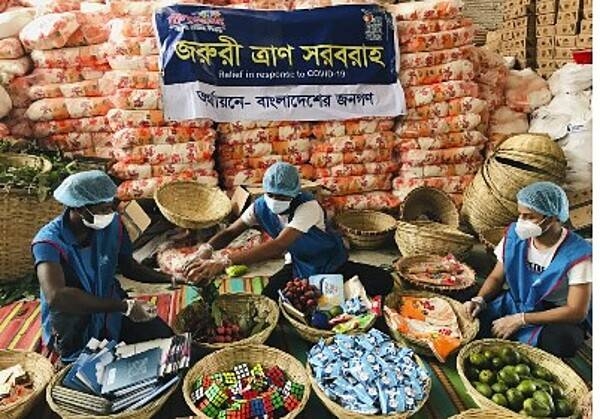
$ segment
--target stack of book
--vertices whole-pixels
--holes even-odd
[[[66,374],[61,384],[52,388],[52,396],[55,402],[62,407],[77,414],[87,414],[106,415],[124,411],[132,411],[142,407],[168,390],[178,382],[180,370],[189,367],[191,344],[191,334],[187,334],[130,345],[118,344],[114,341],[100,341],[91,339],[85,349]]]

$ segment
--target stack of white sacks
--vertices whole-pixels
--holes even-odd
[[[32,134],[42,146],[61,150],[68,155],[95,156],[98,151],[110,144],[111,135],[106,119],[106,115],[111,106],[110,100],[99,87],[99,80],[108,69],[104,43],[109,35],[106,25],[109,19],[108,9],[102,5],[81,3],[82,10],[62,11],[80,5],[68,2],[57,2],[38,7],[38,16],[22,29],[19,36],[24,47],[29,52],[35,68],[31,75],[18,81],[17,89],[23,89],[31,102],[24,115],[30,122]]]
[[[19,33],[23,27],[29,23],[35,16],[35,8],[13,7],[6,8],[6,2],[0,2],[0,51],[0,121],[0,135],[5,136],[11,135],[19,137],[31,135],[28,122],[23,123],[26,108],[29,104],[26,90],[19,88],[20,80],[31,71],[32,64],[19,39]]]
[[[324,188],[326,193],[321,202],[329,215],[346,210],[392,210],[398,206],[398,200],[391,194],[393,173],[397,170],[397,165],[393,160],[393,150],[397,139],[393,129],[395,121],[391,118],[371,118],[355,120],[322,122],[313,124],[312,130],[314,138],[312,146],[311,162],[315,169],[315,178]]]
[[[218,175],[214,169],[215,133],[212,127],[212,121],[205,119],[194,120],[177,123],[166,120],[163,114],[160,81],[158,47],[152,24],[153,9],[161,4],[155,2],[110,1],[111,14],[113,18],[109,24],[110,32],[106,53],[110,69],[100,81],[101,89],[108,94],[112,104],[107,113],[108,126],[114,133],[110,147],[105,157],[111,157],[118,162],[111,168],[111,173],[122,180],[118,190],[118,197],[122,200],[129,200],[152,196],[156,188],[165,183],[175,180],[192,180],[215,187],[218,182]]]
[[[396,151],[400,169],[393,183],[394,194],[402,201],[413,188],[424,186],[435,187],[449,194],[458,207],[462,202],[462,194],[483,162],[482,152],[487,140],[484,134],[488,118],[486,101],[478,99],[479,87],[475,79],[475,69],[471,61],[475,29],[472,22],[462,17],[459,2],[426,1],[393,5],[390,9],[396,17],[400,37],[401,61],[400,80],[404,88],[408,111],[406,117],[398,121],[395,132],[398,136]]]
[[[222,123],[218,125],[218,153],[219,167],[223,185],[226,189],[231,190],[240,185],[255,184],[260,183],[267,168],[274,163],[282,161],[295,165],[304,179],[312,179],[312,168],[309,164],[310,156],[310,143],[311,127],[310,123],[292,122],[284,122],[246,121],[248,122]]]
[[[592,65],[581,65],[570,63],[555,72],[548,81],[553,98],[549,104],[539,108],[532,113],[531,120],[530,133],[544,133],[557,140],[565,153],[567,160],[567,174],[564,187],[570,192],[583,191],[590,191],[592,187],[592,112],[591,108],[592,84]]]

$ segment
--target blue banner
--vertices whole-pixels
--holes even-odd
[[[161,47],[160,63],[163,74],[165,115],[176,120],[206,117],[222,122],[244,119],[279,120],[311,120],[344,119],[368,116],[396,116],[405,113],[404,97],[398,78],[398,47],[394,18],[382,8],[374,5],[352,5],[293,11],[260,11],[190,5],[175,5],[158,10],[154,18]]]

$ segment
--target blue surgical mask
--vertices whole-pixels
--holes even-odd
[[[290,206],[291,202],[292,201],[287,201],[277,200],[272,198],[265,194],[264,198],[267,206],[273,213],[277,214],[281,214],[288,210]]]

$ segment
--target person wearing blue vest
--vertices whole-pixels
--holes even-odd
[[[477,296],[464,304],[467,311],[473,317],[479,315],[481,323],[480,332],[481,337],[511,338],[540,348],[561,357],[572,357],[583,342],[587,332],[591,333],[592,247],[586,240],[562,226],[569,218],[569,202],[563,189],[550,182],[536,182],[520,190],[517,195],[519,218],[517,222],[509,226],[504,237],[496,249],[497,264],[484,283]]]
[[[358,276],[369,295],[387,295],[393,287],[393,279],[389,273],[377,267],[348,261],[348,253],[340,236],[327,227],[325,212],[312,195],[301,191],[299,172],[292,164],[278,162],[268,168],[263,178],[264,195],[260,197],[230,226],[216,235],[205,244],[200,258],[189,265],[185,270],[186,279],[197,283],[213,279],[229,265],[250,264],[275,258],[285,254],[286,263],[282,269],[270,278],[268,284],[262,293],[272,299],[278,299],[278,290],[284,288],[286,283],[295,278],[306,278],[318,274],[342,274],[345,280]],[[273,240],[249,250],[236,253],[221,259],[209,259],[212,255],[212,251],[224,248],[247,229],[254,226],[262,228]]]
[[[93,170],[68,176],[54,192],[54,198],[67,208],[62,214],[41,228],[33,240],[31,248],[41,289],[42,342],[48,349],[59,354],[63,363],[73,362],[92,336],[100,340],[105,338],[134,343],[152,339],[172,336],[173,332],[166,323],[156,316],[156,307],[128,298],[115,277],[118,268],[124,276],[143,282],[170,282],[170,278],[138,263],[132,258],[132,244],[127,233],[114,209],[116,185],[103,171]]]

